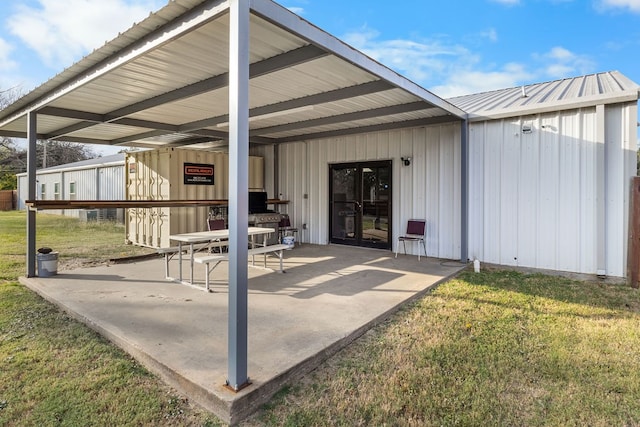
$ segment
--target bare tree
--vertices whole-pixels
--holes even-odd
[[[38,168],[57,166],[97,157],[96,153],[90,148],[82,144],[60,141],[36,141],[36,156]],[[27,167],[27,150],[19,147],[13,139],[0,136],[0,189],[17,189],[16,174],[25,172]],[[6,90],[0,90],[0,111],[17,100],[22,94],[19,87],[14,87]]]

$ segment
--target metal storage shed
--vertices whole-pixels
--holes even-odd
[[[26,137],[29,142],[29,200],[35,200],[35,143],[38,138],[117,146],[162,147],[182,147],[212,150],[228,147],[230,159],[229,190],[230,207],[229,308],[229,386],[238,391],[248,380],[246,369],[247,248],[239,243],[247,240],[248,143],[271,156],[273,166],[265,166],[265,172],[278,186],[279,144],[300,141],[336,141],[347,136],[379,132],[408,132],[407,142],[412,140],[411,131],[398,130],[437,125],[448,126],[444,138],[439,131],[433,133],[434,151],[445,145],[442,169],[458,164],[436,200],[451,199],[449,191],[456,187],[457,203],[450,204],[451,208],[460,207],[459,224],[451,224],[458,237],[452,246],[459,248],[460,258],[466,259],[465,177],[466,141],[464,128],[465,112],[353,49],[270,0],[175,0],[77,63],[0,112],[0,134],[11,137]],[[384,157],[398,164],[405,148],[426,150],[427,138],[420,136],[422,143],[399,147],[391,140],[379,145],[380,151],[365,157]],[[27,229],[28,252],[27,275],[35,275],[35,212],[29,210]],[[415,182],[416,190],[422,188],[421,182]],[[326,152],[318,145],[313,149]]]
[[[608,72],[454,98],[449,100],[469,113],[469,257],[491,263],[621,277],[626,276],[628,221],[631,178],[636,175],[638,85],[616,71]]]
[[[124,171],[125,155],[121,154],[111,155],[42,169],[38,170],[36,177],[37,181],[37,198],[44,200],[48,199],[53,200],[88,199],[99,200],[123,200],[125,196],[125,175]],[[27,173],[17,174],[18,182],[18,209],[26,209],[25,202],[28,198],[28,184]],[[53,210],[51,213],[75,217],[80,217],[84,214],[78,209]],[[122,208],[118,210],[117,218],[111,217],[109,219],[123,220]],[[107,216],[106,212],[100,212],[100,216]]]

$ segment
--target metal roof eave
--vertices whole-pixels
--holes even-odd
[[[0,129],[11,122],[31,111],[38,109],[98,76],[103,75],[123,64],[152,50],[156,47],[228,12],[228,1],[196,1],[196,6],[185,10],[184,2],[194,4],[194,1],[182,0],[172,0],[165,6],[128,30],[86,56],[53,78],[41,85],[0,112]],[[132,37],[133,33],[140,33]]]
[[[549,102],[535,106],[523,106],[501,110],[497,110],[479,111],[468,114],[468,121],[474,122],[520,116],[532,115],[590,107],[598,105],[605,105],[632,102],[637,102],[640,97],[640,90],[633,90],[618,93],[614,97],[610,94],[602,94],[574,99],[562,100],[553,102]]]
[[[47,106],[52,102],[86,83],[106,74],[129,61],[139,57],[159,46],[217,18],[228,11],[228,1],[176,0],[92,53],[15,103],[0,113],[0,128],[34,110],[41,110],[45,115],[57,109]],[[251,0],[251,12],[289,33],[312,43],[304,51],[314,46],[349,63],[378,78],[383,85],[398,88],[416,97],[428,105],[441,109],[444,117],[463,119],[467,117],[465,112],[361,53],[284,8],[268,0]],[[93,113],[78,111],[68,115],[63,112],[59,116],[88,121],[79,123],[37,136],[44,139],[63,140],[108,145],[114,142],[88,137],[80,137],[70,134],[96,123],[127,121],[126,117],[137,105],[133,104],[114,114],[107,114],[100,117]],[[115,145],[146,143],[126,138],[117,139]],[[4,136],[25,137],[22,132],[0,131]],[[165,126],[150,129],[172,131]],[[302,97],[281,104],[300,102]],[[260,143],[278,142],[264,138]],[[258,108],[267,110],[275,107],[267,105]],[[149,99],[140,103],[145,105],[155,100]],[[326,94],[309,95],[309,97],[322,96]],[[144,138],[152,132],[139,135]],[[171,93],[157,97],[163,99]],[[156,25],[154,30],[147,29]],[[254,135],[255,142],[259,136]],[[352,88],[342,88],[348,91]],[[176,92],[183,90],[176,88]]]
[[[466,112],[400,75],[394,71],[353,48],[340,40],[307,21],[285,8],[270,0],[251,0],[251,6],[252,12],[282,28],[308,41],[312,44],[320,47],[341,58],[402,89],[453,115],[462,119],[466,119]]]
[[[38,174],[42,174],[64,172],[70,172],[75,171],[109,167],[117,166],[121,166],[125,164],[125,154],[117,154],[104,157],[100,157],[72,163],[71,164],[59,165],[41,169],[38,170]],[[15,175],[18,177],[26,176],[28,172],[23,172]],[[120,158],[115,159],[116,156]]]

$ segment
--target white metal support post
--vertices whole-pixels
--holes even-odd
[[[249,0],[230,0],[229,83],[229,229],[230,233],[229,274],[228,360],[228,371],[227,386],[237,392],[249,384],[247,370],[248,324],[248,178],[249,131],[248,127],[249,65]]]
[[[36,200],[36,172],[37,168],[36,161],[37,121],[37,115],[34,111],[30,111],[27,116],[27,138],[28,142],[27,159],[27,180],[28,184],[27,195],[28,200]],[[26,246],[27,269],[26,273],[27,277],[34,277],[36,274],[36,211],[29,208],[27,210],[27,248]]]
[[[596,208],[597,236],[597,269],[596,274],[604,277],[607,273],[606,257],[607,243],[606,226],[607,228],[606,206],[607,190],[606,179],[607,150],[606,143],[606,130],[605,105],[596,105],[597,137],[596,145],[597,147],[596,154],[597,164],[596,168],[597,204]]]

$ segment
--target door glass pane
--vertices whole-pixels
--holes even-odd
[[[368,167],[364,166],[362,173],[362,240],[374,243],[387,243],[389,239],[389,197],[390,193],[389,176],[389,167]]]
[[[357,190],[356,186],[357,180],[357,168],[337,168],[332,170],[332,239],[340,239],[351,240],[356,238],[357,229],[356,216],[356,210]]]

